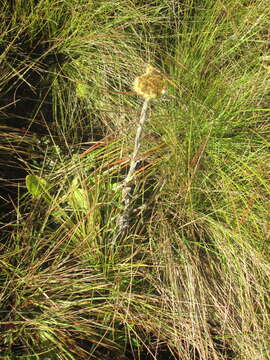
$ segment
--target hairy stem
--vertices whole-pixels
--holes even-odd
[[[130,213],[131,209],[130,207],[132,199],[132,190],[131,181],[133,177],[137,162],[137,157],[141,144],[141,137],[143,129],[144,124],[146,119],[147,111],[150,99],[145,99],[140,116],[140,120],[138,125],[134,143],[134,149],[131,158],[130,167],[127,175],[123,182],[122,189],[122,197],[124,205],[124,208],[119,220],[119,229],[118,233],[116,237],[122,236],[126,231],[129,225],[130,219]]]

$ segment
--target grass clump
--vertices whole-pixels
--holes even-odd
[[[194,360],[269,359],[269,133],[269,87],[268,38],[269,6],[266,0],[239,3],[234,0],[223,3],[207,0],[199,4],[189,1],[130,2],[124,1],[42,1],[3,3],[1,15],[0,56],[0,109],[2,136],[0,142],[1,168],[1,204],[0,283],[0,352],[3,359],[175,359]],[[153,63],[160,79],[165,80],[169,92],[151,102],[139,153],[134,160],[131,155],[142,101],[132,89],[133,80],[143,72],[145,63]],[[118,229],[117,220],[124,211],[121,186],[129,174],[131,159],[136,165],[132,172],[131,200],[128,205],[128,231],[115,241]]]

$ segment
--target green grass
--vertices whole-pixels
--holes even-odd
[[[39,0],[25,2],[20,0],[11,8],[8,1],[2,1],[0,19],[0,115],[2,135],[0,141],[1,189],[0,225],[2,233],[0,247],[0,355],[4,360],[31,359],[77,360],[82,359],[120,359],[124,352],[129,359],[231,360],[270,359],[269,285],[270,162],[269,147],[269,31],[270,9],[268,1],[167,1],[107,1],[74,0],[60,1]],[[146,61],[155,65],[168,80],[168,93],[152,103],[144,133],[134,190],[130,230],[126,236],[116,240],[117,221],[123,209],[120,186],[126,174],[143,99],[131,93],[133,79],[143,73]],[[44,189],[27,192],[25,175],[33,175],[27,179],[41,179]]]

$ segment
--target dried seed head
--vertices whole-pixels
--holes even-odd
[[[164,79],[159,73],[152,65],[148,64],[146,68],[146,73],[138,77],[134,80],[134,89],[136,93],[146,99],[152,99],[157,97],[165,93],[166,87],[165,81]]]

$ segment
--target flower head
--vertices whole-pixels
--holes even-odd
[[[134,80],[134,89],[136,93],[146,99],[152,99],[157,97],[165,93],[166,87],[165,81],[164,79],[160,74],[152,65],[148,64],[146,68],[146,73],[138,77]]]

